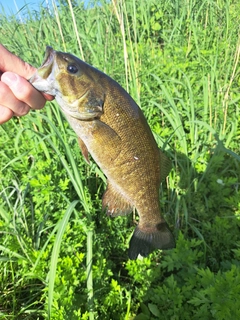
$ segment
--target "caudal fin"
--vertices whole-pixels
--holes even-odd
[[[148,256],[154,249],[171,249],[175,247],[175,241],[173,236],[166,222],[164,222],[157,225],[152,228],[141,228],[137,226],[132,237],[130,241],[129,253],[129,257],[132,261],[137,258],[139,254],[144,257]]]

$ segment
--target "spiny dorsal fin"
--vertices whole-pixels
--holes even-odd
[[[102,201],[102,206],[105,210],[106,208],[107,215],[113,216],[114,217],[120,215],[125,215],[131,213],[133,208],[132,207],[128,201],[108,182],[107,188],[103,196]]]
[[[159,149],[160,155],[160,168],[161,182],[165,181],[164,180],[168,175],[172,167],[172,164],[170,159],[160,150]]]

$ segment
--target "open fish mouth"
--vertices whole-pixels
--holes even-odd
[[[47,45],[46,50],[43,62],[41,66],[40,67],[40,68],[50,65],[48,64],[52,64],[54,55],[55,52],[53,48],[49,46],[48,47]]]
[[[53,72],[55,53],[54,49],[52,47],[48,46],[47,45],[43,62],[42,64],[29,80],[30,83],[38,90],[42,92],[47,93],[51,95],[56,96],[55,80]]]

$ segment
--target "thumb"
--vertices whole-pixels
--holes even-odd
[[[26,79],[29,79],[35,71],[36,69],[29,64],[25,62],[7,50],[4,46],[0,44],[0,58],[1,56],[0,63],[0,69],[1,73],[8,71],[16,73]]]

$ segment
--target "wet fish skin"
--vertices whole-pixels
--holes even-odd
[[[146,256],[155,249],[172,249],[175,245],[175,241],[160,211],[160,205],[159,190],[161,181],[167,176],[171,168],[171,162],[158,147],[145,118],[139,107],[126,91],[115,81],[105,74],[70,54],[56,51],[48,47],[46,53],[45,61],[29,81],[39,90],[54,95],[67,119],[79,138],[79,144],[87,161],[89,152],[107,177],[108,181],[107,188],[103,196],[102,203],[108,215],[114,216],[128,214],[136,207],[139,217],[139,222],[130,241],[129,258],[136,259],[139,254]]]

